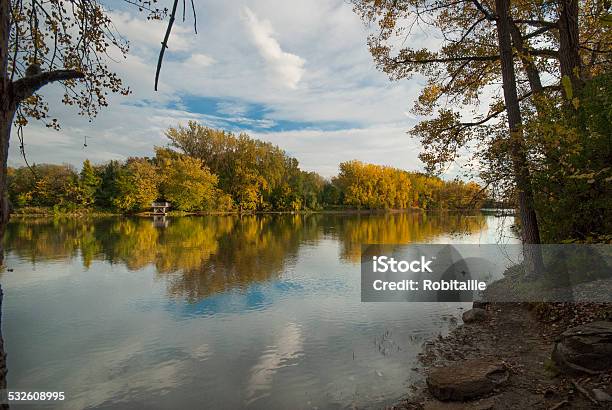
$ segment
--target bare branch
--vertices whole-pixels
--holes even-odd
[[[439,58],[425,59],[419,60],[401,59],[395,59],[394,62],[398,64],[414,63],[415,64],[440,63],[452,62],[467,61],[492,61],[499,60],[499,55],[490,55],[486,56],[475,56],[457,57]]]
[[[505,105],[491,112],[485,117],[481,120],[470,122],[459,123],[443,130],[444,131],[454,130],[460,131],[472,127],[482,125],[495,118],[506,111]],[[534,92],[530,91],[517,98],[519,102],[524,100],[532,96]],[[555,90],[560,87],[554,86],[547,86],[542,88],[542,90]]]
[[[542,27],[538,29],[533,31],[534,32],[529,33],[524,36],[523,37],[524,40],[527,40],[534,37],[538,37],[537,36],[549,31],[552,28],[550,27]]]
[[[482,125],[495,118],[506,111],[505,105],[498,109],[491,112],[485,117],[481,120],[470,122],[464,122],[456,124],[441,131],[446,131],[455,130],[456,132],[460,132],[468,128],[477,126]],[[519,102],[531,96],[533,92],[529,92],[519,98]]]
[[[174,0],[172,11],[169,20],[167,28],[165,34],[160,51],[156,70],[154,90],[157,91],[158,89],[158,85],[159,77],[163,60],[163,58],[168,41],[175,19],[176,9],[177,11],[178,0]]]
[[[515,20],[512,20],[513,23],[520,24],[525,24],[537,27],[539,27],[558,28],[558,23],[554,22],[551,22],[543,20],[526,20],[519,19]]]
[[[197,36],[197,14],[195,8],[194,0],[191,0],[192,12],[193,12],[194,24],[194,31]]]
[[[538,56],[557,58],[558,59],[559,58],[559,54],[557,51],[548,49],[525,49],[526,52],[531,55]]]

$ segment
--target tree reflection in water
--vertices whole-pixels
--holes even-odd
[[[169,218],[166,226],[158,224],[147,218],[66,218],[16,219],[10,223],[5,237],[6,250],[33,264],[42,261],[81,259],[84,266],[88,267],[95,261],[107,261],[114,264],[122,264],[131,270],[138,270],[148,266],[155,266],[158,277],[166,282],[169,296],[196,302],[210,295],[232,289],[243,289],[250,284],[279,278],[295,259],[301,246],[331,237],[340,243],[340,258],[349,262],[359,263],[362,244],[371,243],[385,244],[426,242],[445,234],[476,233],[486,228],[485,217],[480,214],[468,216],[456,213],[434,213],[408,212],[401,213],[370,215],[319,214],[287,215],[210,216]]]

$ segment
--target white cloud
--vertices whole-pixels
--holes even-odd
[[[289,154],[298,158],[302,169],[316,171],[326,178],[338,174],[338,164],[342,162],[355,159],[370,163],[392,166],[408,170],[419,170],[423,168],[418,156],[420,147],[417,141],[406,134],[406,127],[402,124],[392,124],[390,125],[336,130],[330,131],[313,129],[282,132],[253,133],[257,138],[274,143],[285,149]]]
[[[304,68],[305,60],[297,55],[283,51],[278,41],[273,37],[274,31],[270,22],[266,20],[262,21],[246,6],[243,9],[245,19],[254,43],[258,49],[262,57],[268,62],[275,72],[279,75],[282,82],[288,87],[294,89],[296,88],[304,73]]]
[[[201,53],[194,53],[187,59],[186,64],[195,66],[199,68],[202,68],[207,67],[215,63],[215,61],[213,58]]]
[[[111,12],[109,14],[117,31],[125,38],[129,41],[131,49],[138,52],[152,52],[158,54],[167,24],[167,22],[156,20],[148,20],[141,15],[134,16],[126,12]],[[191,50],[195,40],[192,34],[192,30],[186,26],[177,25],[173,26],[172,36],[169,41],[168,48],[173,52],[185,52]]]
[[[234,102],[221,102],[217,104],[217,111],[220,113],[232,115],[242,115],[246,114],[248,110],[248,106],[246,103]]]

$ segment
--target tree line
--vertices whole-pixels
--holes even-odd
[[[244,133],[237,135],[191,122],[186,126],[170,128],[166,133],[170,143],[168,147],[155,147],[155,157],[133,157],[123,161],[112,161],[102,164],[92,164],[89,160],[85,160],[80,171],[69,165],[44,164],[9,169],[9,197],[13,208],[40,207],[51,208],[57,212],[69,212],[92,209],[126,213],[132,213],[149,210],[153,201],[168,200],[175,210],[190,212],[253,212],[319,210],[326,208],[389,209],[421,208],[426,209],[463,209],[480,207],[486,196],[478,184],[456,180],[451,181],[385,166],[349,161],[340,164],[338,175],[329,181],[316,173],[301,170],[297,161],[275,145],[252,138]]]

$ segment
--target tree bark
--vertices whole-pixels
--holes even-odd
[[[0,0],[0,160],[2,168],[0,174],[0,267],[3,266],[4,258],[3,238],[9,214],[6,185],[8,144],[11,126],[14,115],[14,108],[12,103],[10,81],[8,74],[8,68],[10,27],[11,21],[9,0]],[[0,390],[6,391],[7,387],[6,374],[7,376],[6,356],[2,334],[2,290],[0,286]],[[8,402],[0,404],[1,408],[8,408]]]
[[[534,62],[526,53],[523,36],[518,26],[514,22],[510,22],[509,25],[511,38],[515,48],[519,54],[521,61],[529,82],[532,93],[536,96],[542,92],[543,88],[539,73],[539,71]]]
[[[0,109],[0,159],[1,163],[0,176],[0,266],[3,266],[4,260],[4,249],[2,240],[10,217],[10,210],[8,196],[7,165],[10,135],[15,112],[14,105],[13,107],[9,104],[8,109]]]
[[[0,159],[2,162],[2,169],[0,173],[0,269],[4,268],[4,235],[9,219],[9,204],[7,190],[7,161],[9,142],[10,130],[14,115],[14,111],[0,111]],[[0,285],[0,391],[6,391],[7,387],[6,375],[7,375],[6,359],[2,331],[2,299],[3,297],[2,288]],[[0,403],[0,408],[9,408],[7,403]],[[4,99],[4,93],[0,98]]]
[[[519,211],[522,228],[522,241],[524,245],[525,275],[527,279],[534,279],[542,273],[542,258],[539,247],[531,245],[540,244],[540,236],[538,223],[534,205],[530,174],[523,135],[521,114],[517,91],[516,78],[514,66],[511,33],[511,27],[509,11],[509,0],[496,0],[497,27],[504,95],[510,135],[510,149],[515,177],[515,183],[518,194]]]
[[[561,76],[569,78],[572,89],[570,93],[566,92],[566,96],[569,100],[579,92],[583,85],[581,72],[582,66],[579,51],[580,44],[579,43],[578,0],[559,0],[559,51],[558,55],[560,66],[560,70]]]
[[[33,95],[37,91],[45,85],[53,82],[80,78],[84,78],[84,73],[76,70],[52,70],[54,71],[43,72],[39,74],[24,77],[13,82],[12,87],[12,96],[15,101],[19,102]]]
[[[1,388],[3,393],[0,396],[4,399],[8,399],[6,392],[7,386],[6,379],[7,375],[6,354],[4,348],[4,344],[2,332],[2,325],[1,314],[0,317],[0,376]],[[0,312],[2,308],[3,296],[3,292],[0,286]],[[0,403],[0,408],[5,409],[9,408],[8,402],[3,402],[5,403]]]

